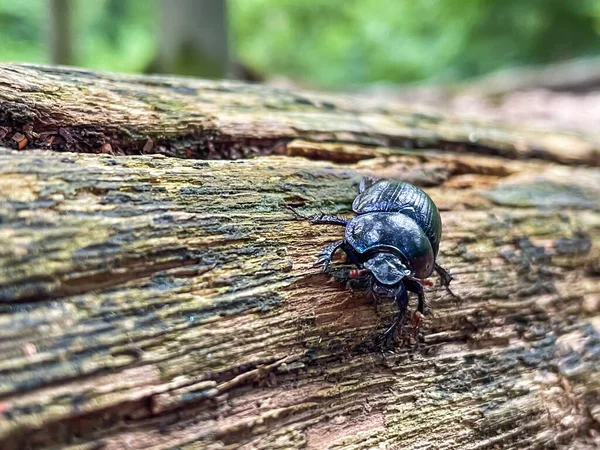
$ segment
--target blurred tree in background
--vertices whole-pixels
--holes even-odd
[[[73,4],[71,0],[49,0],[49,49],[51,61],[56,64],[67,65],[71,65],[75,63],[74,46],[75,42],[73,32]]]
[[[232,74],[231,68],[232,64],[229,46],[227,11],[227,2],[220,0],[161,0],[159,13],[160,23],[156,45],[156,56],[147,69],[151,73],[175,73],[185,75],[199,75],[212,78],[222,78]]]
[[[130,72],[142,71],[155,54],[155,40],[157,24],[155,18],[156,1],[151,0],[71,0],[73,6],[71,14],[74,58],[74,64],[85,67],[108,70]],[[51,29],[50,1],[44,0],[0,0],[0,60],[18,62],[36,62],[49,63],[51,59],[48,37]]]
[[[576,57],[600,54],[600,0],[418,0],[404,1],[382,0],[228,0],[232,51],[243,63],[267,77],[282,76],[314,85],[327,87],[376,82],[397,83],[426,80],[442,82],[454,81],[513,66],[548,63]],[[73,0],[74,64],[99,69],[132,72],[146,71],[158,52],[160,35],[159,2],[152,0]],[[0,0],[0,60],[49,62],[50,55],[46,44],[50,20],[47,0]],[[178,0],[171,0],[171,8],[176,8]]]

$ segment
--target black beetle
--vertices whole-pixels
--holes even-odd
[[[357,215],[349,220],[334,216],[323,214],[308,218],[312,224],[333,224],[345,227],[345,239],[333,242],[322,250],[315,264],[326,270],[337,250],[341,249],[347,254],[347,260],[358,268],[350,271],[349,278],[356,278],[363,275],[368,277],[369,288],[376,297],[393,297],[398,307],[399,312],[393,325],[384,334],[385,338],[402,323],[407,308],[408,300],[407,290],[418,295],[418,322],[426,311],[426,307],[423,285],[432,285],[426,279],[436,270],[443,284],[447,289],[452,279],[447,271],[436,263],[441,236],[442,224],[438,209],[429,196],[422,190],[406,182],[379,180],[365,178],[360,182],[359,193],[353,203],[353,210]]]

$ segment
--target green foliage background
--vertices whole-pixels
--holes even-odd
[[[249,66],[269,76],[281,75],[325,87],[373,82],[455,81],[506,67],[527,64],[541,64],[575,57],[600,54],[600,0],[229,0],[230,20],[233,47],[240,60]],[[77,65],[100,69],[131,72],[143,71],[152,59],[156,35],[158,3],[154,0],[76,0]],[[47,62],[47,0],[0,0],[0,60]]]
[[[141,72],[154,55],[155,22],[155,0],[75,0],[74,22],[75,48],[77,56],[77,65],[92,68],[116,71],[133,72]],[[8,61],[48,63],[49,54],[47,48],[48,24],[48,0],[0,0],[0,60]]]

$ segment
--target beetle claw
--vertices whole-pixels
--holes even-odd
[[[391,334],[386,334],[386,332],[385,332],[378,336],[376,340],[376,344],[382,352],[389,349],[394,347],[395,342],[396,338],[396,334],[395,333]]]
[[[318,258],[313,265],[313,267],[319,267],[320,265],[322,273],[323,272],[326,272],[329,266],[329,261],[325,258]]]
[[[297,219],[302,220],[310,220],[310,217],[304,215],[291,206],[287,204],[285,204],[285,207],[292,212]]]
[[[385,348],[393,347],[396,342],[398,334],[403,329],[404,315],[401,311],[397,316],[393,324],[383,333],[379,336],[378,341],[380,347]]]
[[[458,306],[460,306],[462,304],[462,300],[463,300],[461,296],[453,292],[453,291],[448,285],[444,285],[444,287],[446,291],[453,299],[457,305]]]
[[[322,255],[317,259],[313,265],[314,268],[320,267],[321,272],[327,272],[329,268],[331,263],[331,258],[327,255]]]
[[[314,267],[322,266],[322,271],[325,272],[328,268],[333,258],[334,253],[343,245],[343,241],[341,240],[332,243],[322,249],[318,256],[318,257],[313,266]]]
[[[411,324],[414,329],[415,329],[415,333],[417,332],[418,328],[420,328],[423,324],[425,316],[421,312],[417,311],[415,312],[414,312],[411,318]]]

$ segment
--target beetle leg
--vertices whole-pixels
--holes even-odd
[[[404,283],[406,290],[417,294],[418,298],[417,312],[423,315],[427,315],[427,304],[425,298],[423,286],[420,282],[415,279],[411,279],[407,277],[408,279],[405,278]]]
[[[306,216],[299,212],[294,208],[291,206],[286,204],[285,207],[291,211],[297,219],[305,220],[309,220],[309,217]]]
[[[352,246],[344,242],[343,247],[344,252],[346,253],[347,257],[346,263],[349,263],[354,265],[360,269],[364,268],[357,253]]]
[[[417,311],[414,312],[411,318],[411,324],[413,328],[415,341],[418,341],[418,331],[422,324],[425,315],[429,313],[429,309],[425,298],[423,284],[417,279],[407,277],[404,282],[405,288],[409,291],[417,294],[418,300]]]
[[[440,278],[441,281],[444,286],[449,286],[453,278],[449,273],[449,272],[436,263],[435,264],[434,269]]]
[[[381,342],[387,342],[390,337],[395,335],[396,331],[399,327],[401,328],[404,318],[408,303],[408,297],[407,292],[404,288],[400,288],[395,296],[395,301],[398,308],[398,312],[395,320],[393,324],[385,331],[381,337]]]
[[[344,242],[345,241],[341,240],[332,243],[323,248],[319,254],[317,259],[313,266],[314,267],[318,266],[322,266],[322,271],[326,271],[329,265],[333,259],[333,256],[336,251],[343,246]]]
[[[332,215],[325,214],[323,213],[310,216],[307,216],[299,212],[294,208],[286,204],[286,208],[290,210],[298,219],[307,220],[312,224],[330,224],[337,225],[346,226],[348,221],[345,219]]]
[[[335,225],[346,226],[348,221],[340,217],[324,214],[318,214],[308,218],[311,224],[328,224]]]
[[[462,300],[461,297],[456,294],[451,290],[449,286],[453,278],[447,271],[436,263],[434,269],[440,278],[441,283],[445,288],[447,292],[459,302]]]

